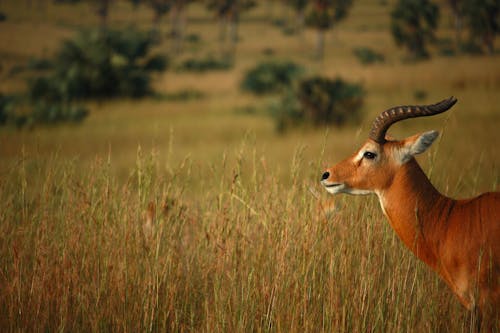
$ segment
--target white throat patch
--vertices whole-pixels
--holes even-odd
[[[384,215],[388,218],[387,213],[385,209],[385,199],[382,192],[378,191],[375,191],[375,193],[377,196],[379,200],[380,205]]]

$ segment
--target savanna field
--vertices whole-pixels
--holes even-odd
[[[261,3],[241,15],[233,68],[195,73],[169,69],[153,77],[153,87],[159,94],[170,95],[189,90],[200,92],[200,97],[184,100],[153,97],[86,101],[90,114],[82,123],[17,129],[13,126],[0,127],[0,331],[5,332],[86,332],[91,331],[160,332],[471,332],[470,315],[435,274],[406,249],[387,222],[375,196],[329,196],[319,183],[323,170],[353,153],[366,138],[373,118],[388,107],[406,104],[430,104],[453,95],[459,99],[451,111],[434,117],[398,123],[389,132],[398,139],[435,128],[442,134],[430,150],[417,159],[439,191],[454,198],[464,198],[499,189],[500,61],[498,50],[492,55],[440,55],[437,45],[430,45],[430,59],[416,62],[405,61],[405,50],[396,46],[389,32],[390,14],[394,1],[355,1],[347,17],[325,35],[325,59],[314,60],[315,32],[309,28],[292,36],[270,22],[276,17],[293,17],[280,3]],[[258,97],[239,89],[246,70],[268,59],[285,59],[301,64],[310,75],[339,77],[362,85],[366,93],[359,122],[339,126],[300,126],[278,134],[267,109],[273,97]],[[62,40],[74,36],[79,29],[97,25],[98,20],[88,3],[68,4],[3,0],[0,8],[9,18],[0,23],[0,93],[21,92],[27,82],[23,75],[12,75],[11,68],[27,62],[31,57],[47,57],[56,52]],[[198,36],[194,42],[185,42],[182,53],[170,59],[174,63],[186,57],[218,53],[218,27],[213,15],[199,2],[187,8],[186,33]],[[129,2],[115,1],[109,15],[109,25],[116,28],[132,25],[145,29],[150,28],[152,12],[144,5],[133,9]],[[384,62],[363,66],[352,53],[353,48],[370,47],[386,56]],[[440,1],[441,17],[437,33],[438,38],[453,38],[453,19],[445,1]],[[170,53],[172,40],[165,37],[156,49]],[[169,25],[168,15],[159,27],[166,36]]]

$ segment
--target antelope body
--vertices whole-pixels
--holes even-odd
[[[442,195],[430,182],[414,158],[414,155],[424,152],[439,135],[435,130],[412,136],[400,141],[387,139],[385,133],[394,122],[414,117],[429,116],[446,111],[458,101],[453,97],[432,105],[418,106],[400,106],[387,110],[379,115],[373,123],[369,138],[355,154],[325,171],[322,177],[322,184],[329,193],[367,194],[375,193],[378,197],[383,211],[393,229],[411,251],[441,276],[465,307],[471,310],[479,310],[479,314],[486,315],[498,323],[500,312],[500,192],[490,192],[471,199],[463,200],[455,200]]]

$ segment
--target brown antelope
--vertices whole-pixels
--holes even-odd
[[[432,105],[414,106],[398,106],[384,111],[374,121],[368,139],[355,154],[325,171],[322,176],[322,184],[330,194],[344,193],[359,195],[375,193],[378,197],[383,212],[392,227],[403,242],[416,256],[437,272],[457,296],[462,304],[470,310],[477,310],[479,315],[488,316],[498,323],[500,309],[500,192],[490,192],[471,199],[455,200],[447,197],[438,192],[421,169],[414,156],[425,151],[438,136],[438,131],[431,131],[409,137],[403,140],[393,140],[386,137],[387,130],[394,123],[408,118],[430,116],[449,110],[458,100],[452,97]]]

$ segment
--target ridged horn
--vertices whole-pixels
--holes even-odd
[[[389,109],[381,113],[374,121],[372,125],[369,137],[373,140],[379,143],[385,143],[385,134],[391,125],[399,121],[411,118],[417,117],[432,116],[447,111],[458,101],[454,96],[434,104],[428,105],[397,106]]]

